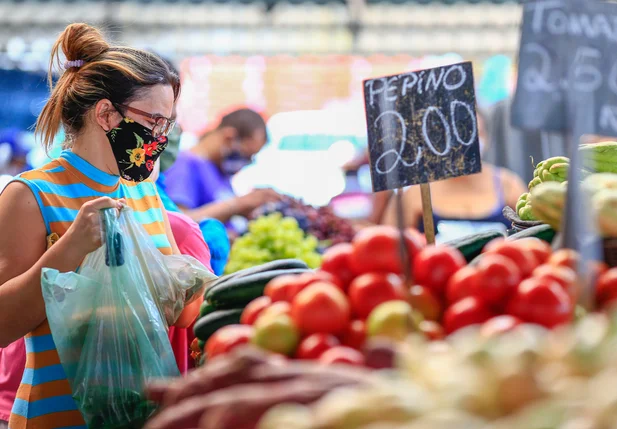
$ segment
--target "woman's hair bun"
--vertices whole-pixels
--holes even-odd
[[[68,61],[82,60],[86,62],[90,61],[109,49],[110,45],[106,41],[101,32],[96,28],[84,23],[76,23],[68,25],[59,37],[58,41],[61,45],[62,51]]]

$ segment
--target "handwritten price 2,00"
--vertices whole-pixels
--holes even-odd
[[[449,124],[447,118],[439,108],[432,106],[425,110],[422,120],[422,129],[421,129],[423,140],[427,147],[434,155],[442,157],[450,153],[452,146],[453,135],[457,142],[464,146],[471,146],[476,139],[477,133],[477,121],[470,105],[454,99],[450,104],[450,118],[451,124]],[[407,162],[402,156],[407,140],[407,127],[403,118],[397,111],[387,111],[380,114],[375,121],[374,126],[378,127],[381,122],[385,122],[385,124],[391,131],[397,124],[401,129],[401,136],[399,144],[397,146],[383,152],[381,156],[375,161],[375,170],[380,174],[387,174],[397,168],[400,162],[404,167],[412,167],[418,164],[422,158],[422,147],[418,146],[416,155],[413,162]],[[445,147],[441,151],[436,148],[429,135],[428,128],[428,124],[431,114],[436,115],[442,125],[445,137]],[[458,105],[462,107],[468,112],[472,124],[471,135],[467,141],[463,140],[460,135],[456,126],[456,114]],[[386,163],[386,157],[394,155],[394,160],[390,163]]]

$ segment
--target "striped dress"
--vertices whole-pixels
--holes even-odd
[[[103,196],[126,199],[129,206],[134,210],[136,218],[148,232],[162,253],[171,255],[172,249],[166,234],[162,208],[154,183],[150,181],[139,183],[128,182],[99,170],[70,151],[65,151],[59,158],[39,169],[24,173],[16,179],[28,185],[36,198],[46,226],[48,237],[61,237],[68,229],[74,220],[80,208],[85,202]],[[27,360],[22,382],[16,396],[9,424],[9,429],[85,429],[86,425],[71,394],[71,389],[59,359],[48,322],[46,321],[25,337]]]

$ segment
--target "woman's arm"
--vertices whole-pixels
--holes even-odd
[[[239,207],[238,198],[232,198],[232,199],[225,201],[211,203],[195,209],[189,209],[180,205],[179,208],[189,217],[197,223],[209,218],[216,219],[222,222],[227,222],[235,215],[242,211],[242,207]]]
[[[45,267],[54,268],[62,272],[75,271],[86,254],[79,248],[71,244],[71,239],[65,235],[46,252],[46,230],[40,210],[32,193],[25,184],[15,182],[8,185],[0,197],[0,223],[2,230],[0,237],[0,347],[5,347],[38,327],[46,318],[45,307],[41,289],[41,270]]]
[[[404,191],[402,198],[404,221],[404,226],[407,227],[417,228],[417,227],[422,215],[420,188],[419,186],[413,186]],[[397,214],[397,210],[396,206],[397,200],[395,195],[392,195],[383,216],[381,223],[387,225],[398,227]]]
[[[380,224],[386,212],[393,193],[392,191],[384,191],[382,192],[374,193],[372,198],[373,208],[368,220],[372,223],[376,224]]]

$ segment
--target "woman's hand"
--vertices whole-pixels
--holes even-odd
[[[86,255],[96,250],[101,247],[102,243],[100,216],[100,211],[104,209],[111,208],[119,210],[125,205],[125,199],[116,200],[106,197],[102,197],[87,202],[83,204],[73,223],[65,234],[65,241],[69,241],[81,254]]]

